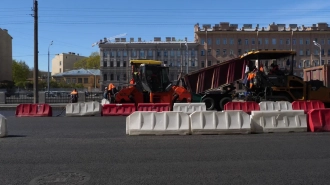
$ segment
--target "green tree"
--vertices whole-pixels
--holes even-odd
[[[85,58],[74,63],[74,67],[77,68],[94,69],[92,68],[99,69],[100,65],[100,56],[98,52],[92,52],[90,56],[87,58]]]
[[[50,81],[50,87],[54,88],[58,88],[59,87],[59,83],[55,81]]]
[[[16,86],[20,87],[24,87],[25,86],[25,82],[27,79],[29,75],[30,71],[29,66],[23,61],[19,61],[13,60],[12,70],[13,76],[13,80]]]

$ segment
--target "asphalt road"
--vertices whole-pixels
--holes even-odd
[[[329,145],[330,133],[295,133],[273,134],[237,135],[207,135],[185,136],[125,136],[125,117],[92,117],[76,118],[64,117],[42,118],[16,118],[8,115],[8,123],[9,137],[0,138],[0,185],[49,184],[79,184],[78,182],[89,184],[182,184],[277,184],[318,184],[329,184],[330,172],[330,149]]]

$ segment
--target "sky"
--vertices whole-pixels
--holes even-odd
[[[330,1],[318,0],[277,0],[273,1],[257,0],[234,0],[230,1],[218,0],[205,0],[201,1],[193,0],[115,0],[38,0],[39,7],[38,30],[39,70],[47,71],[48,47],[50,52],[50,63],[55,54],[73,52],[83,56],[89,56],[92,52],[99,51],[98,46],[92,47],[92,44],[105,37],[111,37],[122,34],[127,33],[126,39],[134,37],[136,41],[139,36],[145,41],[149,41],[156,37],[162,37],[162,41],[167,37],[174,37],[181,40],[187,37],[189,41],[194,41],[194,27],[195,23],[213,25],[222,22],[229,22],[233,24],[238,24],[240,28],[245,24],[253,24],[254,28],[258,23],[260,27],[266,27],[270,24],[295,24],[308,26],[322,22],[330,23]],[[0,29],[7,29],[12,38],[13,59],[25,61],[32,69],[34,62],[34,19],[31,15],[34,0],[0,0]],[[49,46],[52,40],[54,45]]]

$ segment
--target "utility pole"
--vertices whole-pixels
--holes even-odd
[[[38,92],[38,0],[34,0],[34,5],[33,9],[34,13],[33,15],[34,19],[34,63],[33,80],[34,84],[33,89],[34,99],[34,103],[38,103],[38,97],[39,99]]]

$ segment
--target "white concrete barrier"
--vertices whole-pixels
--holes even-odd
[[[101,106],[99,102],[93,101],[92,102],[76,103],[71,103],[67,104],[66,109],[66,116],[94,116],[100,114],[101,114]]]
[[[189,117],[186,113],[180,112],[168,112],[140,111],[136,111],[126,118],[126,134],[131,135],[168,135],[168,134],[172,135],[176,134],[177,135],[188,135],[190,132],[189,121]]]
[[[304,110],[282,110],[280,111],[252,111],[251,114],[251,131],[255,133],[270,132],[307,132],[307,119],[305,113],[304,115]]]
[[[7,136],[7,120],[4,116],[0,114],[0,138]]]
[[[106,99],[102,99],[101,101],[101,105],[104,106],[106,104],[110,104],[110,101]]]
[[[173,110],[173,111],[180,112],[188,113],[190,114],[196,111],[206,111],[206,108],[205,103],[174,103]]]
[[[224,134],[245,133],[250,133],[251,128],[250,127],[250,116],[243,111],[239,111],[229,111],[215,112],[203,111],[195,112],[190,115],[191,127],[191,134]]]
[[[292,104],[290,102],[286,101],[275,101],[277,102],[269,101],[264,101],[259,103],[260,109],[260,111],[267,111],[284,110],[292,110]]]

